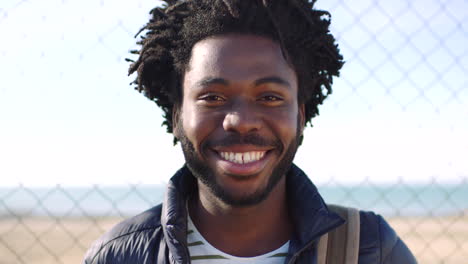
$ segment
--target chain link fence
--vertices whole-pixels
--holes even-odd
[[[341,77],[335,81],[334,93],[323,107],[314,128],[327,125],[324,120],[337,117],[361,124],[370,121],[378,133],[394,126],[403,119],[416,129],[412,138],[374,138],[377,148],[386,141],[381,150],[390,154],[369,153],[358,166],[368,168],[374,166],[373,155],[386,162],[377,172],[367,171],[349,181],[332,164],[322,170],[303,157],[298,157],[306,171],[321,175],[317,185],[327,201],[375,211],[384,215],[415,254],[420,263],[467,263],[468,251],[468,121],[468,1],[464,0],[353,0],[318,1],[317,6],[332,13],[332,28],[346,61]],[[6,131],[18,132],[5,125],[14,111],[21,120],[32,114],[30,121],[37,130],[49,124],[44,121],[35,121],[35,111],[56,117],[68,106],[79,108],[95,104],[89,97],[107,98],[116,105],[129,99],[121,98],[131,79],[124,79],[127,64],[123,60],[134,46],[133,36],[146,21],[148,12],[158,1],[134,1],[126,3],[107,1],[47,0],[9,0],[0,2],[0,62],[0,69],[6,81],[0,88],[0,136],[5,138],[0,144],[8,143]],[[21,263],[79,263],[90,243],[119,221],[153,206],[162,200],[164,185],[133,184],[113,186],[101,184],[77,187],[61,184],[50,187],[36,187],[23,180],[23,184],[0,188],[0,264]],[[10,167],[13,175],[1,175],[2,181],[13,177],[14,172],[30,165],[17,162],[25,153],[4,152],[0,151],[0,167]],[[31,104],[53,95],[67,97],[67,102],[52,102],[49,110],[22,110],[15,104]],[[413,148],[442,160],[436,169],[427,159],[413,159]],[[70,182],[84,174],[77,166],[69,169],[69,173],[57,178],[57,182]],[[415,164],[406,174],[393,169],[404,165],[406,159]],[[403,141],[407,148],[387,151],[396,141]],[[81,114],[68,110],[64,115],[78,121]],[[337,151],[353,138],[337,139]],[[69,96],[67,90],[86,90],[87,94]],[[345,153],[340,164],[351,167],[345,160],[354,153]],[[307,147],[307,139],[317,137],[311,131],[301,149]],[[105,121],[109,117],[101,113],[96,119]],[[385,181],[378,180],[381,175],[387,177]],[[418,144],[411,144],[416,139],[420,140]],[[26,91],[18,95],[15,90]],[[415,177],[408,180],[409,173]],[[18,120],[18,131],[22,127]],[[437,132],[425,134],[429,130]]]

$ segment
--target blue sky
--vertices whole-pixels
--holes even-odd
[[[0,72],[2,79],[0,92],[0,185],[68,185],[154,183],[165,182],[184,162],[179,146],[172,147],[172,138],[161,125],[161,111],[129,85],[135,76],[127,76],[128,64],[123,60],[136,45],[133,36],[148,19],[148,12],[159,1],[77,1],[40,0],[8,1],[0,3],[0,30],[2,37],[0,44]],[[444,181],[457,182],[468,177],[468,3],[462,0],[444,1],[367,1],[319,1],[317,7],[332,11],[332,28],[347,62],[340,78],[335,80],[334,93],[321,108],[321,115],[313,121],[315,127],[306,129],[304,142],[295,160],[315,182],[361,182],[367,180],[374,182],[392,182],[402,179],[409,182]]]

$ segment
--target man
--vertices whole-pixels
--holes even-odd
[[[152,10],[152,19],[142,30],[148,30],[140,43],[139,58],[131,66],[130,73],[137,72],[137,88],[163,109],[168,130],[182,146],[186,164],[170,181],[163,204],[121,223],[94,243],[87,253],[85,263],[317,263],[318,242],[322,235],[345,223],[341,217],[330,211],[307,176],[292,163],[298,147],[301,143],[303,127],[319,112],[317,108],[331,91],[332,76],[337,76],[343,63],[333,36],[328,32],[329,19],[328,12],[313,10],[313,3],[303,0],[203,0],[185,1],[167,0],[165,6]],[[359,263],[416,263],[410,251],[381,217],[369,212],[360,211]]]

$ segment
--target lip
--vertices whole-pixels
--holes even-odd
[[[238,176],[244,177],[254,175],[260,173],[266,166],[272,154],[271,148],[258,148],[234,147],[230,147],[228,148],[223,148],[222,151],[231,152],[238,152],[261,151],[266,151],[263,157],[259,160],[247,163],[240,164],[229,161],[222,158],[220,154],[221,150],[212,150],[213,157],[215,160],[216,166],[229,175]]]
[[[273,149],[273,147],[265,147],[250,145],[231,145],[233,146],[225,147],[213,147],[212,149],[216,152],[237,152],[244,153],[242,152],[261,151],[265,151],[267,152]]]

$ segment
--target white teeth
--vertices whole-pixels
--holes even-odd
[[[220,152],[220,156],[224,159],[231,162],[241,164],[248,163],[260,160],[264,156],[266,152],[264,151],[252,151],[250,152],[239,153],[229,152]]]
[[[249,163],[251,160],[251,156],[250,152],[246,152],[248,153],[244,153],[243,159],[244,163]]]
[[[235,156],[235,162],[241,164],[243,163],[242,156],[243,156],[242,153],[236,153]]]

